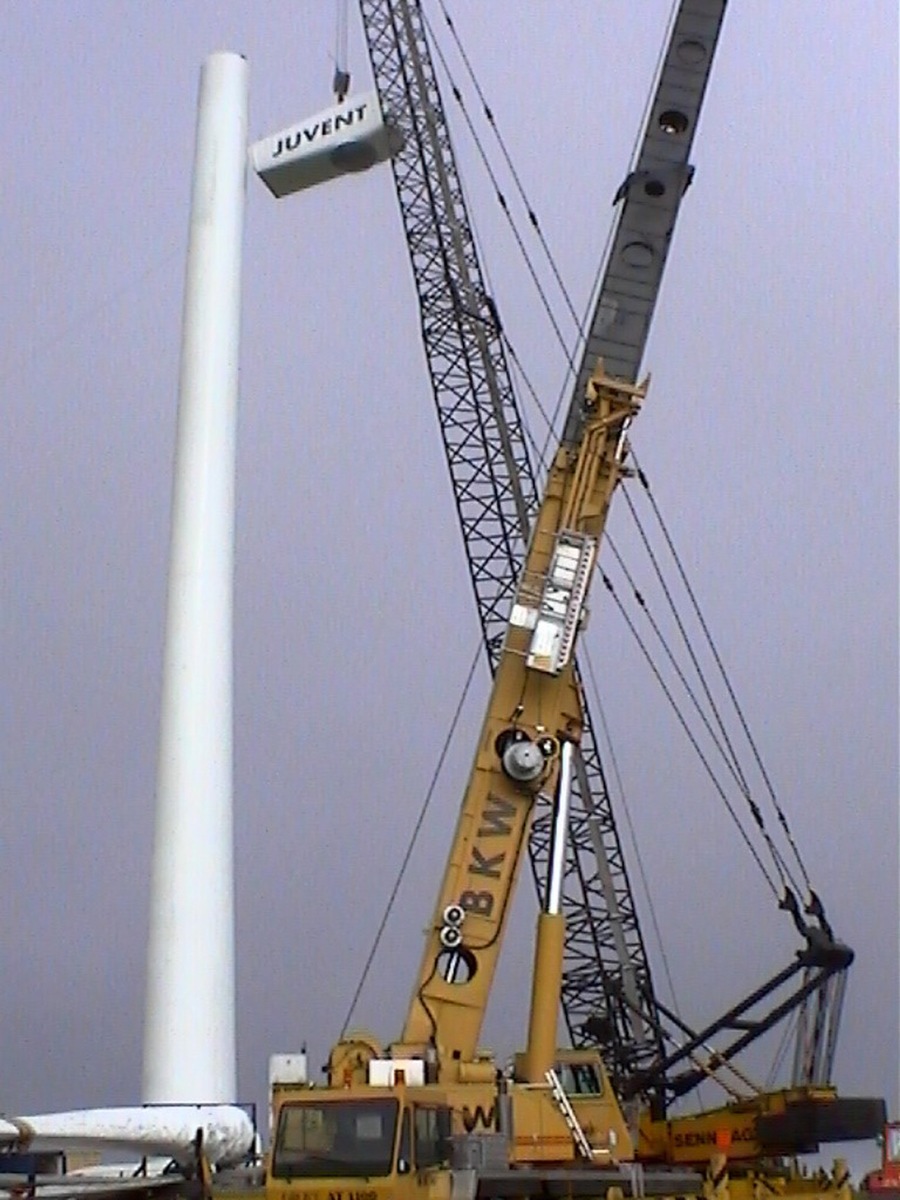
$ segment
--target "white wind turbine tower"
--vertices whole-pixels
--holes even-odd
[[[0,1150],[26,1146],[35,1151],[98,1148],[130,1149],[189,1165],[195,1160],[198,1130],[206,1157],[214,1166],[239,1162],[253,1151],[256,1135],[249,1116],[236,1105],[236,1076],[232,708],[233,586],[236,443],[242,247],[247,159],[248,65],[241,55],[222,52],[210,55],[201,69],[184,301],[158,763],[144,1039],[143,1106],[86,1110],[0,1120]],[[376,92],[346,100],[249,148],[251,163],[274,196],[283,196],[387,160],[403,143],[398,133],[383,120]]]

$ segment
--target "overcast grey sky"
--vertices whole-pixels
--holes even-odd
[[[199,63],[212,49],[237,49],[251,62],[251,132],[258,137],[330,102],[334,16],[332,3],[7,3],[0,10],[6,57],[0,130],[0,287],[2,666],[0,1108],[9,1113],[139,1099],[145,943],[181,299]],[[693,156],[698,172],[681,214],[646,361],[654,380],[634,437],[832,923],[856,951],[836,1077],[843,1091],[898,1097],[897,538],[897,14],[892,0],[757,0],[730,6]],[[242,1097],[263,1100],[267,1054],[309,1042],[316,1066],[339,1030],[479,638],[418,332],[418,314],[390,174],[385,169],[279,204],[250,179],[246,234],[236,597],[236,763],[240,1084]],[[669,0],[453,3],[450,8],[578,307],[586,303],[612,215],[611,199],[627,168],[669,11]],[[598,600],[587,637],[682,1013],[694,1023],[709,1019],[790,958],[797,939],[759,880],[616,612]],[[488,685],[482,670],[356,1020],[388,1038],[399,1030]],[[506,329],[548,409],[556,401],[565,367],[459,122],[457,148]],[[484,1038],[505,1053],[523,1036],[533,900],[523,886]],[[351,4],[350,67],[359,86],[369,82],[358,16]],[[635,541],[618,509],[612,525],[626,548]],[[646,929],[663,996],[659,949]]]

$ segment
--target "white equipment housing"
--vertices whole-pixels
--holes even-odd
[[[290,1085],[306,1085],[308,1081],[308,1064],[307,1055],[305,1051],[294,1053],[272,1054],[269,1059],[269,1089],[270,1093],[275,1084]]]
[[[377,93],[373,91],[351,97],[296,124],[254,143],[249,150],[252,167],[275,197],[280,198],[348,173],[360,172],[389,159],[402,147],[403,137],[399,129],[384,119]]]
[[[540,583],[540,595],[536,595],[537,579],[523,579],[517,599],[512,608],[510,619],[511,625],[532,630],[533,634],[525,660],[529,668],[557,676],[571,659],[576,633],[585,616],[584,603],[598,549],[597,540],[589,535],[570,530],[563,530],[558,534],[547,576]]]
[[[308,1063],[306,1050],[300,1052],[272,1054],[269,1059],[269,1105],[268,1116],[270,1141],[273,1134],[274,1111],[273,1098],[276,1086],[304,1086],[308,1084]]]
[[[402,1058],[396,1059],[374,1059],[369,1062],[369,1085],[373,1087],[393,1087],[399,1082],[398,1075],[409,1086],[423,1086],[425,1082],[425,1065],[422,1059]]]

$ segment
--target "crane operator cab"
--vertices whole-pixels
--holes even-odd
[[[397,1090],[369,1089],[369,1096],[353,1092],[326,1098],[312,1089],[284,1101],[278,1111],[266,1190],[269,1200],[292,1200],[326,1195],[337,1200],[377,1200],[382,1197],[441,1199],[449,1195],[450,1109],[441,1105],[416,1103]]]

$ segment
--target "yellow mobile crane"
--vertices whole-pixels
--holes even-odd
[[[562,1051],[555,1047],[564,951],[563,866],[570,789],[575,785],[585,800],[583,746],[591,732],[573,656],[610,497],[624,471],[625,433],[646,391],[635,380],[680,197],[691,178],[687,155],[724,6],[707,0],[679,9],[640,159],[615,199],[625,201],[609,264],[615,303],[599,304],[564,434],[535,522],[521,479],[510,400],[487,363],[499,342],[499,317],[480,286],[457,222],[446,252],[414,256],[414,271],[434,265],[444,286],[428,289],[432,304],[445,303],[424,325],[426,340],[460,333],[461,346],[432,357],[444,364],[434,390],[446,399],[448,443],[480,426],[496,430],[497,453],[485,457],[507,470],[508,485],[494,490],[530,537],[513,592],[487,596],[482,623],[497,673],[419,973],[400,1039],[386,1047],[368,1032],[343,1036],[329,1056],[326,1087],[275,1081],[272,1094],[274,1136],[266,1166],[266,1190],[272,1199],[410,1197],[650,1194],[727,1196],[729,1160],[750,1167],[731,1194],[846,1192],[846,1175],[840,1169],[828,1180],[801,1180],[766,1171],[767,1159],[816,1147],[835,1098],[833,1090],[806,1088],[740,1100],[714,1112],[667,1117],[665,1072],[682,1058],[692,1064],[679,1083],[719,1071],[752,1033],[771,1027],[784,1005],[759,1022],[746,1015],[749,1003],[799,971],[805,976],[791,1006],[820,991],[824,978],[847,967],[849,951],[832,939],[823,918],[810,930],[796,907],[785,901],[808,945],[796,964],[724,1017],[713,1031],[741,1031],[733,1044],[716,1053],[689,1029],[676,1053],[665,1049],[652,1014],[634,1007],[646,993],[637,957],[622,963],[620,989],[605,999],[619,1006],[593,1045]],[[418,6],[405,0],[362,0],[376,77],[384,99],[416,96],[425,130],[407,141],[418,159],[393,163],[402,205],[418,245],[443,202],[456,210],[461,202],[447,163],[427,150],[441,110],[419,44],[424,38]],[[538,807],[553,803],[553,827],[535,949],[532,1003],[526,1050],[504,1071],[477,1044],[512,895]],[[470,469],[462,488],[477,512],[459,511],[477,541],[484,473],[459,447],[447,458]],[[611,1032],[626,1059],[637,1062],[628,1090],[614,1091],[608,1071]],[[461,380],[486,379],[486,406],[470,418]],[[626,1122],[620,1098],[644,1102],[639,1122]],[[625,923],[610,941],[629,949]],[[398,52],[401,32],[410,53]]]
[[[557,1050],[556,1039],[564,934],[560,892],[574,749],[582,731],[582,702],[572,654],[585,617],[588,593],[610,499],[625,467],[627,429],[647,388],[607,376],[600,361],[587,386],[581,421],[563,441],[550,470],[518,588],[426,946],[401,1038],[386,1049],[371,1034],[349,1034],[329,1054],[327,1087],[276,1086],[273,1093],[274,1135],[267,1168],[267,1191],[273,1200],[298,1200],[305,1196],[372,1200],[376,1197],[525,1196],[553,1194],[605,1196],[610,1186],[630,1190],[635,1146],[597,1049]],[[536,938],[532,998],[526,1049],[507,1072],[478,1047],[481,1026],[537,797],[542,793],[555,795],[553,848]],[[701,1175],[658,1171],[654,1190],[684,1195],[702,1190]]]
[[[704,1029],[691,1029],[657,997],[587,703],[575,749],[571,835],[561,898],[568,925],[560,1006],[567,1033],[575,1046],[599,1046],[610,1081],[630,1117],[639,1162],[705,1167],[715,1153],[751,1188],[764,1176],[766,1188],[784,1188],[796,1155],[817,1150],[822,1142],[871,1138],[885,1120],[883,1100],[838,1097],[830,1083],[846,976],[853,952],[836,939],[800,863],[809,894],[804,906],[779,867],[784,889],[778,900],[802,940],[794,960]],[[372,69],[381,103],[403,130],[405,146],[391,165],[421,311],[423,343],[488,659],[495,671],[539,493],[507,362],[503,328],[478,259],[446,116],[449,99],[439,86],[428,19],[419,0],[358,0]],[[679,0],[674,10],[635,158],[613,201],[619,213],[585,338],[566,435],[579,416],[586,382],[599,357],[612,376],[636,382],[682,198],[693,177],[690,154],[727,6],[726,0]],[[772,1093],[757,1087],[735,1063],[736,1056],[775,1025],[796,1017],[796,1049],[789,1087]],[[546,878],[549,847],[547,810],[539,796],[528,852],[535,880]],[[673,1107],[707,1077],[723,1088],[727,1104],[699,1113]],[[468,75],[488,124],[495,120],[472,70]],[[449,77],[450,91],[471,126],[471,115],[458,84]],[[531,225],[539,231],[538,219],[520,188]],[[491,174],[504,213],[512,211]],[[450,36],[456,38],[453,21],[441,5]],[[419,1009],[417,1038],[428,1015]],[[758,807],[752,817],[764,832]]]

